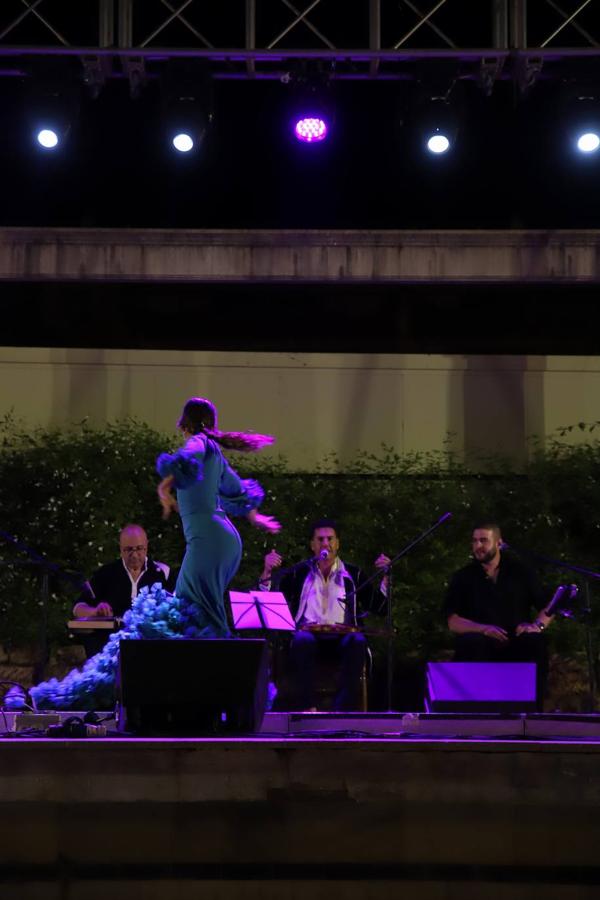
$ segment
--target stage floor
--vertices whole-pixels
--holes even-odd
[[[563,900],[600,897],[600,716],[529,714],[519,715],[267,713],[260,733],[236,736],[60,738],[28,736],[18,715],[6,713],[10,736],[0,738],[0,896],[5,900],[95,900],[100,898],[181,900],[199,896],[233,900],[252,898],[386,900],[399,893],[414,900],[455,900],[485,896],[487,900]]]
[[[291,740],[298,738],[324,738],[343,741],[362,739],[403,740],[434,739],[532,741],[600,741],[600,714],[522,713],[505,714],[487,713],[468,714],[460,713],[404,713],[398,712],[376,713],[280,712],[266,713],[258,732],[241,735],[228,734],[225,729],[218,734],[186,735],[185,740],[218,740],[255,741],[264,738]],[[0,741],[20,739],[33,740],[46,739],[45,731],[50,725],[60,724],[73,717],[85,718],[86,712],[67,712],[25,713],[5,712],[2,719],[3,730]],[[103,711],[94,714],[104,725],[108,734],[104,739],[127,741],[132,736],[118,733],[117,719]],[[177,740],[169,735],[152,738],[156,740]]]

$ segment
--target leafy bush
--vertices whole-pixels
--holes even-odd
[[[447,448],[433,453],[398,454],[385,446],[379,455],[360,454],[342,474],[334,455],[315,473],[289,471],[284,459],[232,454],[232,462],[242,476],[258,477],[266,491],[264,510],[279,517],[285,529],[274,539],[239,521],[244,547],[243,561],[233,586],[244,589],[259,576],[264,554],[275,545],[288,564],[308,555],[308,528],[314,519],[329,515],[339,522],[343,558],[369,569],[381,551],[393,556],[449,510],[453,517],[402,559],[394,569],[393,608],[397,654],[427,659],[445,652],[451,644],[439,607],[449,576],[469,559],[469,537],[473,522],[482,517],[500,521],[507,542],[594,568],[600,527],[600,444],[591,432],[595,426],[576,426],[587,432],[585,443],[570,443],[568,429],[547,445],[535,447],[526,468],[517,473],[500,456],[461,462]],[[87,574],[118,555],[118,531],[125,522],[140,522],[149,532],[152,556],[178,566],[184,547],[178,516],[164,523],[157,500],[154,464],[157,455],[177,443],[174,436],[161,434],[142,423],[130,420],[93,429],[84,423],[70,429],[25,429],[9,416],[0,422],[0,507],[3,511],[2,529],[68,572]],[[22,565],[27,556],[5,539],[0,577],[0,643],[33,641],[40,626],[41,609],[37,570]],[[65,624],[77,592],[66,580],[52,576],[48,629],[51,642],[66,641]],[[555,651],[567,656],[577,654],[584,644],[581,624],[564,621],[550,631]],[[549,589],[559,581],[583,581],[545,565],[539,572]],[[592,582],[593,626],[597,633],[596,582]]]

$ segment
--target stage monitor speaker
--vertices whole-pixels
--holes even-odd
[[[496,712],[502,713],[523,712],[534,712],[537,708],[536,685],[536,664],[519,662],[484,663],[480,662],[449,662],[445,663],[427,663],[425,708],[427,712],[463,712],[467,713]]]
[[[268,685],[268,661],[266,641],[261,639],[233,640],[219,639],[199,640],[121,640],[120,645],[120,664],[118,691],[120,707],[119,724],[120,730],[142,735],[168,735],[191,736],[252,733],[260,729],[265,710]]]

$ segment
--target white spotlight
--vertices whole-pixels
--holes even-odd
[[[185,153],[190,152],[194,147],[194,141],[190,134],[183,132],[174,135],[172,142],[173,146],[178,152]]]
[[[46,128],[37,132],[36,138],[41,147],[48,149],[53,149],[59,144],[59,137],[56,131]]]
[[[441,133],[435,133],[427,141],[427,149],[434,154],[442,154],[448,151],[450,147],[450,142],[447,136]]]
[[[600,145],[600,136],[596,133],[591,131],[581,134],[577,139],[577,147],[580,152],[585,153],[591,153],[597,150]]]

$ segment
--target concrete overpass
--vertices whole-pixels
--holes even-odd
[[[6,281],[81,281],[267,283],[288,282],[355,284],[549,283],[590,284],[600,282],[600,230],[449,230],[445,231],[273,230],[191,230],[56,228],[0,228],[0,279]]]

